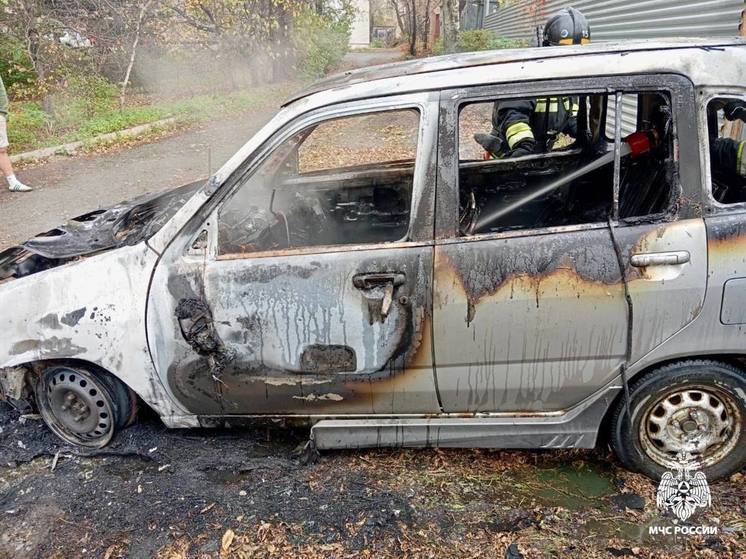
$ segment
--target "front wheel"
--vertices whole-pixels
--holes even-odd
[[[611,427],[611,445],[620,461],[630,469],[639,471],[654,479],[659,479],[665,471],[674,470],[681,465],[679,456],[683,453],[691,458],[697,468],[702,469],[710,481],[729,475],[746,465],[746,376],[743,371],[729,364],[706,360],[676,362],[663,366],[644,375],[630,384],[630,406],[631,420],[627,415],[624,400],[620,399],[613,412]]]
[[[103,371],[78,367],[54,366],[43,371],[38,380],[35,393],[39,410],[47,426],[59,437],[66,442],[85,447],[101,448],[109,443],[117,430],[123,428],[134,419],[136,399],[133,393],[114,377]]]

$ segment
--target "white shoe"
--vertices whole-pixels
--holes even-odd
[[[32,188],[24,184],[19,181],[18,181],[8,186],[8,189],[13,192],[28,192],[33,190]]]

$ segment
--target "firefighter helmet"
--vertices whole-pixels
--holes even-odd
[[[590,31],[590,27],[586,18],[580,11],[570,7],[561,10],[549,18],[545,25],[543,35],[543,46],[569,45],[590,43],[591,36]]]

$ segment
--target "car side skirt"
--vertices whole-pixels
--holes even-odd
[[[602,420],[622,388],[614,382],[598,393],[566,412],[531,413],[517,414],[495,413],[381,416],[266,416],[179,416],[163,417],[164,423],[170,428],[209,427],[241,424],[245,420],[289,419],[315,422],[311,429],[310,438],[318,449],[345,449],[387,447],[427,447],[528,449],[551,448],[595,448]]]
[[[547,448],[595,448],[599,427],[609,407],[621,388],[612,386],[590,402],[575,407],[572,411],[562,414],[515,414],[511,415],[485,414],[463,417],[453,415],[417,418],[336,419],[319,421],[311,428],[311,438],[317,449],[343,449],[385,447],[428,447],[530,449]]]

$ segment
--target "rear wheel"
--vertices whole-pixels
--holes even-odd
[[[46,369],[37,380],[36,395],[39,410],[45,422],[54,433],[66,442],[81,446],[99,448],[109,443],[117,430],[131,423],[134,417],[136,399],[133,393],[113,376],[103,371],[79,367],[56,366]]]
[[[746,463],[746,377],[743,371],[726,363],[700,360],[673,363],[652,371],[630,384],[630,407],[631,419],[627,416],[624,401],[619,401],[613,413],[611,440],[614,451],[627,468],[639,471],[658,480],[665,471],[673,470],[680,465],[680,452],[689,455],[697,468],[702,469],[710,481],[731,474]]]

